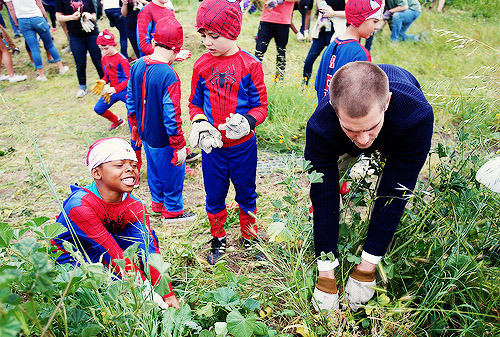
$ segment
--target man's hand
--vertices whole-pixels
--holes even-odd
[[[324,277],[318,277],[316,286],[313,294],[312,301],[313,306],[316,311],[319,312],[322,310],[326,310],[330,311],[339,309],[339,300],[338,291],[336,285],[336,279],[334,278],[332,279]]]
[[[355,312],[363,305],[367,303],[375,294],[375,290],[372,288],[376,286],[374,272],[375,274],[375,270],[372,272],[359,270],[358,265],[354,267],[353,271],[349,277],[348,281],[345,288],[345,292],[346,298],[351,309]]]
[[[99,81],[98,79],[92,87],[90,91],[96,95],[100,95],[102,91],[103,90],[106,83],[105,81],[100,79]]]
[[[219,130],[226,130],[226,137],[230,139],[239,139],[249,134],[251,130],[251,127],[248,119],[244,116],[240,114],[230,114],[230,117],[226,118],[226,123],[218,125]],[[252,116],[248,118],[253,118]]]
[[[212,148],[219,148],[223,146],[222,140],[222,136],[219,130],[218,130],[206,120],[202,119],[198,119],[193,122],[192,132],[189,137],[190,144],[193,148],[197,146],[207,153],[211,152]]]
[[[138,131],[137,126],[132,126],[131,138],[134,142],[135,140],[136,147],[140,147],[142,146],[142,142],[139,135]]]
[[[170,162],[176,166],[180,166],[185,162],[186,156],[186,147],[181,148],[183,149],[174,149],[173,155],[173,159]]]

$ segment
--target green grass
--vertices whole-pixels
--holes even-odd
[[[110,323],[108,335],[123,336],[133,326],[136,335],[153,336],[172,331],[170,322],[181,316],[213,332],[215,324],[225,322],[230,312],[239,311],[245,321],[254,322],[248,299],[256,300],[262,309],[272,309],[256,320],[276,330],[278,335],[292,336],[298,326],[305,325],[317,335],[370,336],[499,336],[500,278],[499,257],[495,250],[499,241],[500,197],[475,182],[474,175],[479,166],[498,151],[500,118],[498,1],[453,1],[447,3],[443,15],[425,9],[408,33],[430,32],[430,42],[390,45],[388,27],[376,35],[371,53],[374,62],[395,64],[408,70],[416,76],[433,107],[436,118],[432,154],[421,175],[421,179],[402,219],[392,247],[380,265],[380,290],[365,310],[355,314],[345,309],[341,314],[324,317],[313,313],[308,300],[316,280],[306,175],[290,161],[281,172],[258,177],[258,223],[265,237],[274,240],[262,247],[271,262],[261,267],[255,265],[236,243],[239,229],[237,217],[230,214],[228,223],[229,245],[227,262],[214,268],[205,263],[210,229],[205,214],[201,164],[192,165],[199,177],[186,179],[184,197],[186,206],[198,214],[198,222],[181,227],[162,227],[158,217],[151,216],[152,225],[159,237],[164,259],[172,264],[169,271],[178,294],[193,310],[159,320],[157,311],[123,304],[134,297],[131,289],[106,283],[101,290],[83,290],[63,296],[64,287],[60,284],[25,295],[24,304],[13,304],[5,297],[6,285],[17,295],[31,282],[49,280],[55,272],[49,268],[33,277],[32,265],[45,261],[42,257],[18,256],[23,245],[10,244],[9,255],[0,240],[0,281],[0,322],[11,308],[19,318],[23,309],[39,320],[27,320],[24,333],[39,335],[61,297],[65,302],[56,313],[50,332],[56,336],[78,335],[87,324],[87,332]],[[63,61],[72,68],[68,74],[58,76],[55,65],[47,65],[49,82],[38,83],[21,43],[22,54],[14,57],[16,72],[29,75],[29,81],[14,84],[0,82],[0,221],[14,228],[14,238],[19,239],[27,228],[36,233],[27,221],[43,216],[53,219],[59,212],[58,203],[68,196],[70,183],[88,184],[91,180],[84,160],[89,145],[98,138],[114,135],[129,139],[126,127],[108,133],[108,122],[92,112],[97,97],[90,95],[78,100],[73,96],[78,88],[72,55],[62,54]],[[287,50],[287,70],[284,81],[274,81],[276,52],[272,42],[263,62],[269,101],[268,120],[258,127],[259,149],[269,156],[285,156],[293,151],[300,157],[305,143],[305,126],[317,103],[314,88],[300,88],[302,68],[309,44],[298,42],[292,33]],[[342,216],[339,281],[342,288],[363,243],[367,225],[366,205],[372,201],[371,176],[352,181],[351,190],[357,193],[354,202],[345,204]],[[193,52],[193,58],[174,66],[182,81],[182,104],[185,132],[189,133],[187,106],[193,62],[205,51],[194,28],[194,16],[198,1],[176,1],[176,15],[184,27],[186,48]],[[245,15],[238,45],[249,51],[254,51],[259,15]],[[141,187],[134,192],[149,208],[150,197],[144,172]],[[5,276],[11,263],[27,273],[14,280]],[[232,290],[238,295],[230,311],[221,302]],[[89,86],[97,79],[97,73],[89,60],[87,82]],[[59,29],[54,35],[59,49],[65,45],[64,33]],[[123,118],[127,115],[122,103],[111,109]],[[25,307],[31,303],[39,305],[38,316]],[[122,289],[124,294],[114,298],[105,295]],[[234,199],[234,191],[229,191],[228,204]],[[108,27],[107,20],[101,20],[98,27]],[[2,224],[0,238],[9,231]],[[231,289],[216,293],[217,288]],[[294,22],[300,22],[296,11]],[[77,277],[90,277],[85,272]]]

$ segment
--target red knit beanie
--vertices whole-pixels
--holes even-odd
[[[359,27],[362,23],[368,19],[374,18],[381,19],[382,13],[382,0],[349,0],[345,6],[345,11],[346,19],[347,23],[356,27]]]
[[[159,20],[156,25],[155,31],[152,35],[155,41],[168,47],[172,49],[175,53],[179,52],[183,44],[183,30],[181,25],[174,16],[168,16]]]
[[[197,12],[196,21],[196,29],[198,30],[205,29],[213,32],[221,36],[231,40],[236,40],[241,31],[242,13],[239,2],[238,0],[204,0],[200,5]]]
[[[117,46],[117,45],[114,39],[114,35],[106,29],[103,30],[103,31],[99,33],[97,38],[96,40],[96,44],[98,45]]]

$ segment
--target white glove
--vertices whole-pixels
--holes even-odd
[[[345,292],[346,298],[351,309],[355,312],[363,305],[367,303],[375,294],[375,290],[373,289],[376,285],[374,274],[360,271],[355,266],[353,271],[348,280],[345,288]]]
[[[336,279],[331,279],[323,277],[318,277],[317,282],[315,289],[313,293],[312,302],[314,308],[318,313],[322,310],[326,310],[330,311],[339,309],[339,297],[338,292],[336,286]]]
[[[190,144],[193,148],[197,146],[207,153],[211,152],[212,148],[220,148],[223,144],[222,140],[222,136],[219,130],[218,130],[206,120],[201,120],[193,123],[192,131],[189,137]]]
[[[181,148],[183,149],[174,149],[173,158],[170,162],[176,166],[181,166],[184,162],[186,158],[187,154],[186,151],[186,147]]]
[[[144,287],[143,291],[143,295],[144,299],[152,301],[157,304],[160,308],[160,309],[167,310],[170,306],[163,300],[162,296],[155,292],[150,282],[146,279],[142,283]],[[139,284],[141,283],[140,281]]]
[[[89,32],[90,32],[95,28],[95,24],[92,21],[92,16],[90,13],[86,12],[84,12],[81,17],[80,19],[83,30],[88,33]]]
[[[271,1],[266,1],[266,5],[270,8],[272,9],[281,4],[283,4],[284,0],[269,0]]]
[[[249,134],[251,130],[250,125],[248,121],[245,117],[240,114],[230,114],[230,117],[226,117],[226,123],[218,125],[218,130],[226,130],[226,137],[230,139],[239,139]]]

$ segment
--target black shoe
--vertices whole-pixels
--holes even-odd
[[[199,153],[193,152],[186,156],[186,163],[190,163],[195,161],[201,158],[201,155]]]
[[[257,261],[266,261],[267,259],[265,255],[259,250],[254,246],[260,243],[260,239],[256,238],[252,239],[247,239],[243,237],[241,239],[242,247],[249,252],[250,255]]]
[[[219,258],[225,253],[226,245],[226,238],[221,238],[221,239],[214,237],[210,240],[211,244],[211,249],[207,257],[208,264],[215,265]]]
[[[184,213],[176,217],[172,217],[168,218],[162,216],[162,224],[167,224],[183,222],[190,222],[196,220],[197,216],[195,213],[189,212],[184,212]]]

